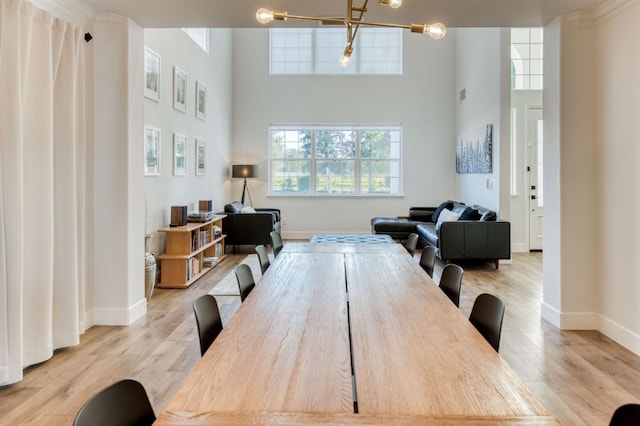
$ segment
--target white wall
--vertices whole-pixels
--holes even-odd
[[[95,136],[94,163],[94,203],[95,207],[94,272],[94,316],[96,324],[111,325],[128,325],[146,313],[146,301],[144,297],[144,210],[142,173],[143,151],[137,148],[142,132],[143,103],[141,98],[143,69],[142,56],[134,53],[143,49],[143,29],[128,18],[114,15],[100,15],[96,21],[94,39]]]
[[[144,29],[144,45],[161,55],[161,72],[160,103],[144,98],[144,125],[161,128],[161,176],[144,178],[144,190],[148,207],[147,232],[152,235],[151,248],[158,253],[164,252],[164,233],[154,232],[170,223],[170,207],[174,205],[188,205],[189,211],[198,210],[198,200],[213,200],[214,211],[222,210],[228,193],[228,188],[225,181],[231,154],[231,29],[210,29],[210,53],[206,53],[180,29]],[[187,113],[173,109],[173,71],[175,65],[187,73]],[[187,176],[173,176],[173,133],[177,133],[187,137]],[[206,120],[201,120],[195,116],[196,81],[202,82],[207,90]],[[206,142],[206,175],[195,176],[195,150],[196,138]]]
[[[594,85],[595,81],[594,28],[590,15],[576,14],[559,18],[545,28],[545,50],[544,137],[545,143],[544,162],[545,182],[544,261],[544,288],[543,317],[564,329],[598,329],[597,288],[597,268],[601,255],[597,237],[598,230],[596,208],[600,204],[597,198],[597,175],[595,129],[596,115]]]
[[[254,207],[280,207],[284,218],[283,231],[285,238],[305,238],[314,233],[370,233],[370,218],[377,216],[394,216],[406,214],[410,206],[432,206],[454,196],[455,186],[455,30],[449,31],[444,39],[437,41],[404,33],[404,76],[270,76],[268,60],[269,32],[264,29],[234,29],[233,34],[233,162],[258,164],[260,178],[248,181]],[[403,163],[404,197],[295,197],[267,196],[268,168],[268,153],[267,132],[269,124],[336,124],[341,123],[401,123],[403,127],[404,148]],[[233,180],[229,201],[241,199],[242,181]]]
[[[602,18],[596,32],[596,51],[597,123],[596,132],[598,161],[595,172],[599,183],[594,189],[598,195],[598,208],[597,227],[600,231],[596,240],[598,272],[595,308],[603,317],[600,329],[640,355],[640,264],[638,260],[640,256],[640,170],[638,166],[640,159],[640,73],[640,52],[638,40],[640,40],[640,1],[631,1],[628,6],[621,8]]]
[[[498,211],[501,218],[509,219],[509,205],[501,203],[501,190],[504,185],[501,175],[505,156],[508,166],[509,156],[509,78],[508,43],[508,30],[494,29],[474,29],[466,28],[457,30],[456,58],[457,93],[464,89],[467,98],[457,103],[456,138],[457,142],[469,132],[489,124],[493,124],[493,153],[492,174],[456,174],[456,198],[468,204],[479,204]],[[508,183],[508,168],[506,168],[506,178]]]

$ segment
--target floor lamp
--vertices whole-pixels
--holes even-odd
[[[244,205],[245,195],[246,192],[249,196],[249,202],[252,207],[252,202],[249,190],[247,186],[247,178],[257,178],[258,172],[258,165],[232,165],[232,178],[244,178],[244,184],[240,203]]]

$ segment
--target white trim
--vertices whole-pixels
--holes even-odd
[[[614,18],[624,11],[627,8],[639,2],[636,0],[609,0],[602,5],[594,9],[592,13],[594,22],[599,25],[608,21]]]
[[[556,327],[560,329],[560,322],[561,324],[560,318],[561,314],[556,308],[542,301],[541,306],[541,318],[547,321]]]
[[[599,331],[631,351],[640,356],[640,335],[610,319],[601,316]]]
[[[94,309],[94,313],[95,325],[122,326],[126,326],[130,325],[138,319],[147,314],[147,301],[145,297],[132,306],[127,309],[116,309],[106,308],[102,309],[100,308]]]
[[[579,313],[562,313],[555,308],[543,302],[541,305],[541,316],[542,318],[561,330],[593,330],[598,331],[637,355],[640,355],[640,335],[616,322],[606,317],[596,313],[581,312]]]

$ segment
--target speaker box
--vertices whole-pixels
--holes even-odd
[[[206,212],[213,211],[213,209],[212,200],[200,200],[199,203],[199,212]]]
[[[183,226],[187,224],[187,206],[186,205],[182,206],[171,206],[171,224],[175,224],[178,226]]]

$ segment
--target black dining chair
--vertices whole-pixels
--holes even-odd
[[[207,350],[211,345],[223,329],[222,321],[220,315],[217,303],[214,297],[209,294],[201,296],[193,303],[193,308],[197,324],[201,352],[203,356]]]
[[[250,267],[246,264],[239,264],[234,269],[239,288],[240,298],[243,303],[245,299],[248,296],[255,286],[255,282]]]
[[[457,307],[459,307],[459,303],[461,290],[462,276],[464,272],[463,268],[454,264],[448,264],[443,268],[440,280],[439,287],[455,305]]]
[[[477,297],[473,305],[469,320],[498,353],[499,349],[500,339],[503,319],[505,310],[505,306],[501,299],[493,295],[484,292]]]
[[[270,261],[268,255],[267,248],[263,245],[258,245],[254,248],[258,256],[261,270],[262,274],[266,272],[270,265]]]
[[[609,426],[635,426],[640,425],[640,404],[630,403],[619,406],[614,412],[612,416],[610,421]]]
[[[125,426],[141,426],[152,425],[156,419],[154,411],[147,394],[142,384],[135,380],[126,379],[114,383],[91,397],[79,410],[74,420],[74,426],[112,426],[116,425]]]
[[[280,233],[277,231],[271,231],[270,235],[272,242],[273,251],[274,255],[274,259],[276,258],[283,247],[283,242]]]
[[[411,256],[413,257],[416,249],[419,236],[415,233],[410,233],[406,241],[404,246]]]
[[[426,273],[433,279],[433,273],[434,269],[437,250],[434,246],[425,246],[422,251],[420,259],[419,264]]]

